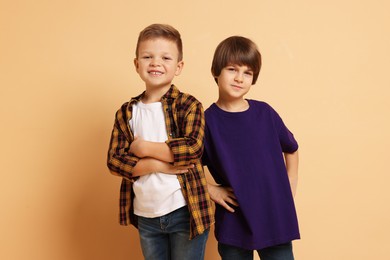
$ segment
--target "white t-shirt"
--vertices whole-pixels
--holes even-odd
[[[187,204],[181,190],[180,184],[176,175],[166,174],[157,172],[140,177],[133,185],[135,195],[134,202],[134,214],[140,216],[151,218],[155,217],[159,217],[169,213]],[[132,117],[129,122],[129,124],[134,136],[139,137],[147,141],[158,142],[165,142],[167,139],[167,135],[162,103],[160,102],[145,104],[140,101],[132,106]]]

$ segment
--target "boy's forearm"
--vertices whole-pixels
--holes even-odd
[[[167,162],[152,158],[144,158],[139,160],[137,164],[133,169],[133,176],[136,177],[143,176],[148,174],[160,172],[160,173],[171,174],[181,174],[186,173],[195,166],[193,165],[180,166],[178,167],[173,165]]]
[[[137,177],[145,175],[156,172],[158,172],[162,171],[163,164],[164,162],[158,160],[153,158],[142,158],[144,159],[140,159],[137,164],[133,169],[133,176],[136,177]]]
[[[166,162],[173,162],[173,153],[169,147],[165,142],[159,143],[161,142],[146,142],[145,140],[144,146],[145,152],[145,156],[143,157],[149,157]]]
[[[141,158],[146,158],[148,157],[157,159],[166,162],[173,162],[173,154],[168,145],[164,142],[156,142],[146,141],[140,138],[136,137],[132,143],[130,147],[130,152],[134,153],[137,156]]]
[[[290,154],[288,153],[284,153],[286,165],[287,172],[290,183],[292,193],[295,198],[295,196],[298,182],[298,172],[299,158],[298,151],[294,151],[296,152]]]

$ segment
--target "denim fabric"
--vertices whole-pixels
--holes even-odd
[[[259,255],[261,260],[294,260],[293,252],[292,248],[292,244],[291,242],[283,244],[262,249],[257,251]],[[248,250],[228,245],[220,243],[218,243],[218,251],[223,260],[253,260],[253,250]]]
[[[193,240],[189,240],[190,234],[190,217],[187,205],[166,215],[155,218],[138,217],[138,226],[142,250],[145,260],[200,260],[204,259],[205,247],[209,232],[209,230],[207,230],[201,235],[196,236]]]

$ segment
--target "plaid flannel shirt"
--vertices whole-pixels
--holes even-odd
[[[192,239],[197,235],[201,234],[214,223],[214,214],[211,200],[207,190],[207,184],[200,159],[203,152],[204,126],[205,125],[202,104],[192,96],[181,92],[173,85],[172,85],[168,92],[162,97],[161,101],[163,106],[168,138],[166,142],[174,154],[174,165],[184,165],[195,164],[194,168],[190,169],[188,173],[178,175],[178,179],[190,213],[190,238]],[[119,219],[121,225],[133,225],[137,228],[137,218],[133,212],[133,202],[134,194],[132,185],[136,178],[132,176],[133,167],[136,165],[140,158],[129,152],[130,145],[134,138],[129,125],[129,121],[132,116],[132,105],[140,101],[144,93],[123,104],[116,114],[115,121],[113,129],[108,153],[107,166],[112,174],[122,177],[122,182],[120,192],[120,214]]]

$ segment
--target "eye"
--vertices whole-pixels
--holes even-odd
[[[149,55],[145,55],[140,58],[144,59],[150,59],[152,57]]]
[[[172,58],[167,56],[165,56],[164,55],[163,60],[172,60]]]
[[[246,71],[245,74],[249,76],[253,76],[253,72],[251,71]]]
[[[236,71],[236,69],[234,67],[230,66],[226,67],[226,70],[231,71]]]

